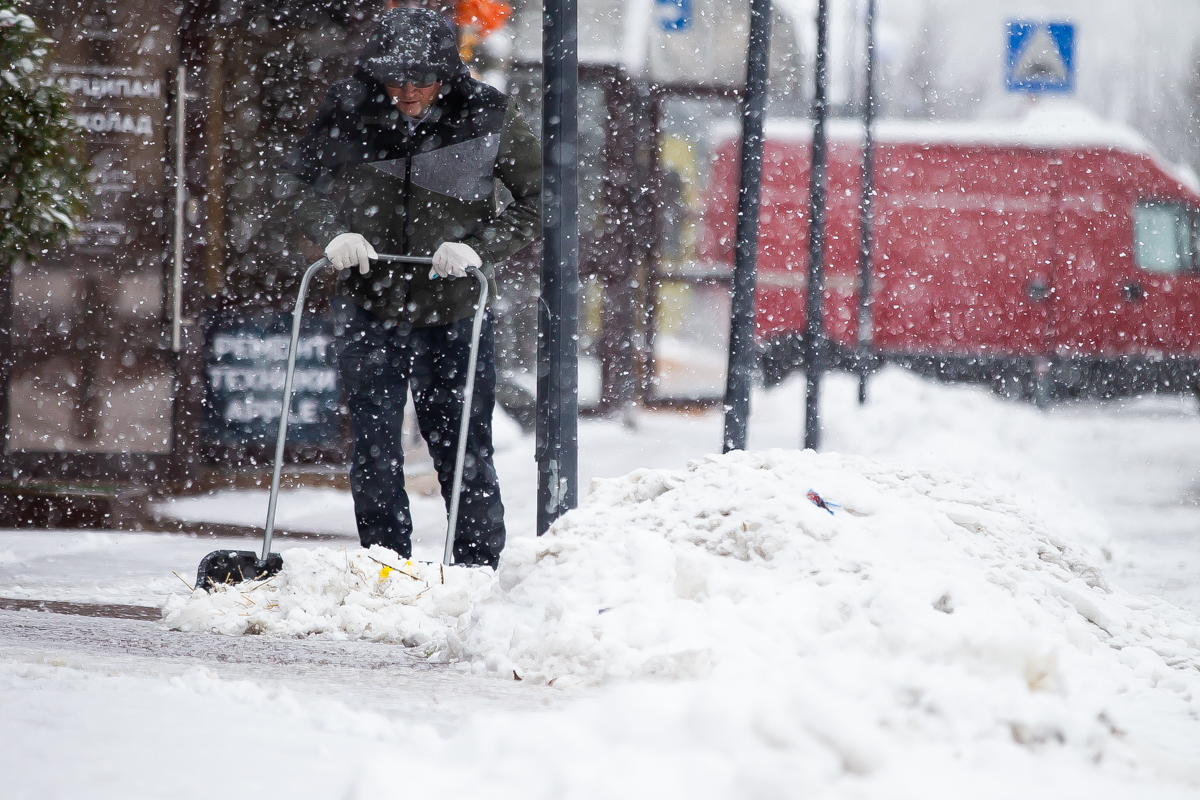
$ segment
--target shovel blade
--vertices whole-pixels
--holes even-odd
[[[269,553],[265,559],[260,559],[255,551],[218,550],[210,553],[202,559],[198,569],[196,587],[210,592],[217,585],[241,583],[250,580],[261,580],[277,574],[283,567],[282,557],[277,553]]]

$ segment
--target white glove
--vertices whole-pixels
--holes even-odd
[[[468,267],[482,267],[482,260],[473,248],[463,243],[451,242],[444,242],[439,247],[432,258],[432,268],[429,274],[429,278],[442,277],[466,277]]]
[[[356,264],[358,265],[360,274],[365,275],[370,271],[369,260],[378,257],[371,244],[361,235],[356,233],[344,233],[335,237],[326,247],[324,252],[327,259],[339,270],[347,269]]]

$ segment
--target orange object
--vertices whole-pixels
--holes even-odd
[[[495,0],[458,0],[456,7],[454,19],[455,25],[460,28],[472,28],[479,39],[483,39],[504,26],[512,15],[513,8],[506,3]]]

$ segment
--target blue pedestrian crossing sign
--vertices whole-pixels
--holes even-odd
[[[1075,88],[1074,44],[1075,38],[1075,27],[1073,23],[1017,20],[1007,23],[1008,40],[1005,83],[1008,91],[1028,93],[1071,93]]]
[[[660,29],[666,32],[684,32],[690,29],[692,25],[692,0],[655,0],[655,15]]]

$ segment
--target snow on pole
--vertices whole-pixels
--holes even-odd
[[[542,535],[554,520],[578,504],[578,404],[577,345],[578,309],[577,126],[577,0],[543,0],[543,120],[542,124],[543,166],[542,217],[543,239],[539,317],[538,393],[536,455],[538,463],[537,533]]]
[[[804,340],[804,359],[806,379],[804,449],[817,450],[820,442],[819,398],[821,373],[825,354],[822,313],[822,305],[824,282],[824,244],[826,213],[826,176],[827,160],[825,127],[828,110],[826,100],[828,77],[828,0],[817,0],[817,42],[814,84],[812,153],[810,173],[810,216],[808,275],[806,298],[806,328]]]
[[[755,294],[763,145],[763,131],[769,71],[771,0],[751,0],[750,25],[745,92],[742,104],[742,135],[729,353],[724,409],[725,413],[723,452],[745,449],[750,408],[750,387],[754,357]]]

